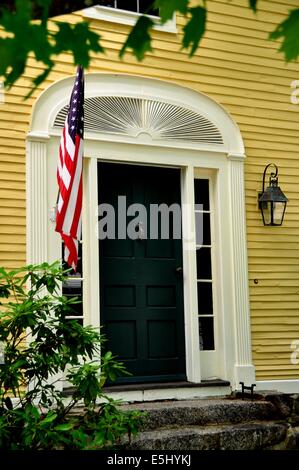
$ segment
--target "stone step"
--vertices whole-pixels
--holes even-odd
[[[185,426],[195,425],[200,426],[209,425],[234,424],[258,421],[272,421],[278,418],[275,406],[271,403],[263,400],[252,401],[233,399],[200,399],[198,400],[191,400],[169,401],[138,403],[122,406],[126,409],[145,411],[147,415],[144,421],[143,430],[151,430],[168,426]]]
[[[126,439],[123,446],[128,450],[167,450],[171,451],[175,450],[179,451],[198,450],[248,450],[269,449],[278,446],[286,440],[288,425],[285,423],[263,422],[250,423],[230,425],[190,426],[186,426],[163,428],[142,432],[132,439],[130,443]]]

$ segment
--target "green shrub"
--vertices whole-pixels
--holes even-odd
[[[13,450],[18,449],[81,449],[108,448],[119,444],[122,436],[136,433],[142,421],[142,414],[123,410],[116,401],[108,398],[102,390],[106,379],[113,380],[118,376],[126,373],[122,364],[117,361],[110,351],[100,355],[104,339],[99,331],[91,327],[83,327],[75,320],[66,319],[72,312],[73,304],[77,301],[60,295],[60,286],[66,276],[57,262],[51,265],[46,263],[8,272],[0,267],[0,297],[7,299],[0,304],[0,343],[3,352],[0,367],[0,448]],[[61,379],[62,373],[66,373],[68,381],[72,384],[72,395],[66,398],[64,394],[57,389],[57,381]],[[77,404],[85,405],[79,414],[75,412]]]

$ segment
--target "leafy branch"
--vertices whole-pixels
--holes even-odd
[[[30,93],[44,81],[54,67],[55,57],[63,52],[69,52],[73,58],[74,65],[82,64],[86,69],[90,65],[92,54],[105,52],[101,42],[101,36],[91,29],[88,22],[78,22],[74,24],[55,18],[60,15],[80,10],[97,4],[97,0],[72,0],[72,2],[63,2],[59,0],[3,0],[0,4],[0,28],[3,32],[0,36],[0,76],[4,76],[6,88],[11,87],[25,72],[29,57],[33,57],[44,66],[42,73],[33,79],[33,88]],[[185,20],[182,39],[182,49],[186,49],[190,57],[195,54],[206,31],[208,12],[207,0],[199,0],[197,5],[189,0],[153,0],[152,8],[159,9],[159,22],[163,25],[177,13],[183,15]],[[125,53],[130,50],[139,62],[143,60],[146,53],[152,51],[152,30],[155,24],[152,18],[145,15],[141,15],[129,33],[122,46],[119,53],[120,58],[124,57]],[[297,60],[299,53],[299,9],[293,9],[284,21],[276,27],[269,37],[272,40],[281,40],[280,51],[284,54],[286,61]],[[258,11],[258,0],[248,0],[248,6],[256,15]],[[49,21],[52,17],[52,21],[49,27]]]
[[[91,327],[84,327],[74,320],[66,319],[71,314],[76,299],[68,299],[60,295],[60,285],[66,278],[58,262],[51,265],[46,263],[10,271],[0,268],[0,298],[5,299],[0,308],[0,340],[4,354],[4,361],[0,366],[0,448],[13,450],[18,449],[80,449],[105,447],[119,443],[122,435],[136,433],[141,421],[141,415],[135,412],[125,411],[119,408],[119,403],[106,396],[103,387],[107,379],[113,381],[120,375],[126,374],[123,364],[118,362],[110,351],[103,352],[104,338],[99,331]],[[67,400],[56,385],[64,371],[73,389]],[[85,410],[81,413],[71,413],[79,403],[83,403]],[[11,398],[17,399],[17,405]]]

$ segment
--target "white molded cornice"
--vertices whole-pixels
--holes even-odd
[[[227,155],[227,159],[231,161],[244,161],[246,159],[246,155],[243,153],[228,153]]]
[[[42,142],[46,141],[50,139],[50,136],[48,132],[44,131],[32,131],[27,134],[27,140],[30,141],[35,141]]]

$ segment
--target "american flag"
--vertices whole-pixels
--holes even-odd
[[[57,178],[59,190],[56,218],[56,226],[55,230],[60,233],[65,246],[64,253],[64,258],[68,265],[76,271],[78,260],[78,242],[81,237],[82,189],[82,171],[83,149],[84,109],[84,74],[83,69],[80,65],[77,70],[76,77],[71,96],[68,113],[62,133],[59,151],[59,159],[57,171]]]

